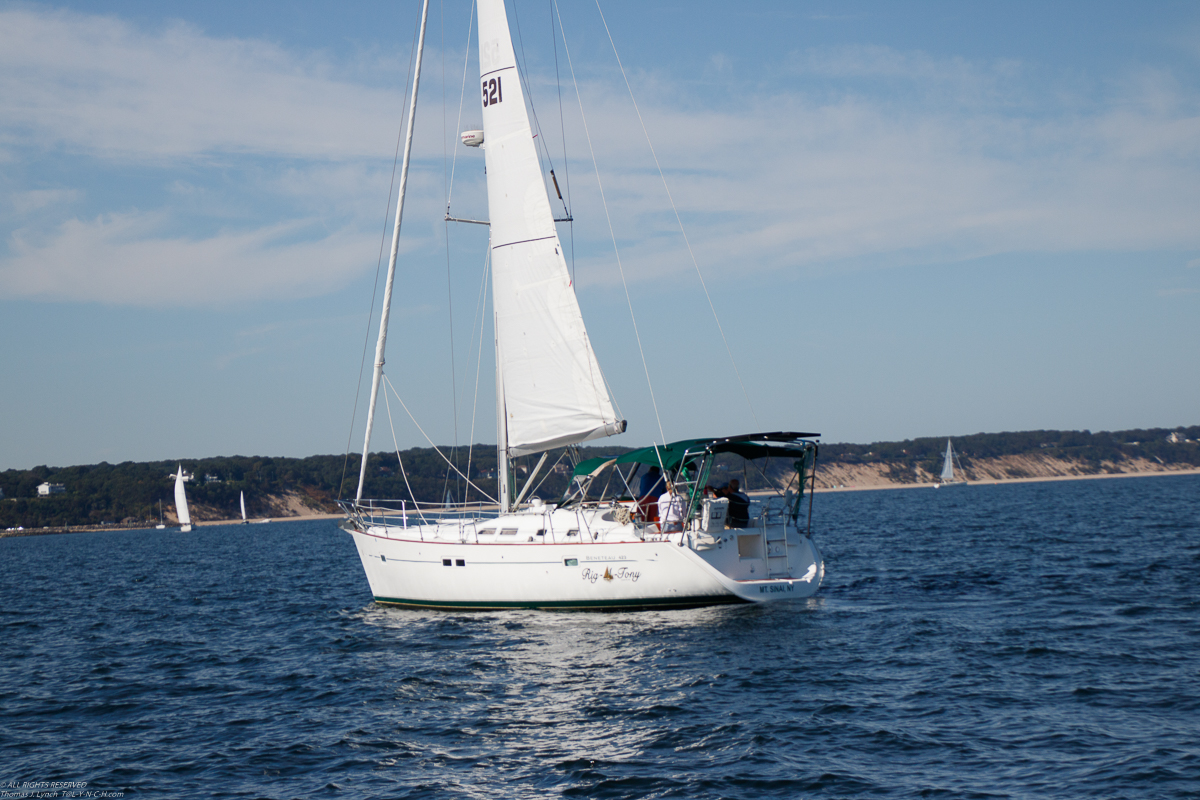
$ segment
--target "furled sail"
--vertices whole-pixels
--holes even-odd
[[[538,162],[502,0],[480,0],[479,7],[480,72],[492,256],[493,292],[497,346],[498,393],[508,450],[513,455],[528,454],[622,432],[626,424],[617,418],[581,316],[552,216],[547,191]]]

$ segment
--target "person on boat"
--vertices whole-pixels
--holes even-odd
[[[652,465],[649,469],[641,478],[638,495],[640,499],[649,496],[657,496],[662,493],[665,483],[660,468],[656,465]]]
[[[714,490],[715,496],[727,498],[729,503],[726,519],[727,524],[729,528],[743,528],[747,527],[749,520],[750,497],[741,491],[738,479],[731,479],[727,485]]]
[[[679,532],[683,530],[683,498],[674,491],[674,485],[668,481],[666,485],[666,491],[658,498],[658,514],[660,522],[660,530],[665,533]]]
[[[639,486],[637,502],[637,507],[640,519],[646,522],[657,522],[659,518],[657,503],[658,497],[663,491],[665,483],[659,467],[655,464],[642,476]]]

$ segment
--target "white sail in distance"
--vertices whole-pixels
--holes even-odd
[[[498,419],[506,430],[498,433],[512,455],[527,454],[623,432],[626,423],[617,419],[578,306],[553,219],[544,178],[540,170],[502,0],[481,0],[478,7],[480,79],[491,240],[498,379]]]
[[[240,503],[241,515],[244,523],[247,519],[244,498],[244,491],[240,493]]]
[[[182,531],[187,532],[191,530],[191,523],[190,514],[188,508],[181,464],[176,474],[175,489],[175,501],[178,519],[180,523]]]
[[[950,482],[954,480],[953,454],[951,442],[952,441],[948,440],[943,469],[942,468],[941,477],[942,482]]]

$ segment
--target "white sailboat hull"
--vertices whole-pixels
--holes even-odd
[[[734,529],[712,535],[699,531],[638,537],[632,524],[598,534],[600,541],[581,540],[560,542],[528,541],[529,535],[515,534],[512,542],[475,541],[475,526],[496,525],[493,521],[472,525],[446,524],[404,528],[394,525],[350,528],[376,603],[412,607],[480,610],[518,607],[572,609],[620,609],[704,606],[727,603],[752,603],[809,597],[817,591],[825,573],[820,553],[811,538],[785,527]],[[516,525],[502,518],[499,525]]]

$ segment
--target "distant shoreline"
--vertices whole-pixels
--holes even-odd
[[[1131,472],[1027,477],[1019,478],[993,478],[966,481],[967,485],[994,485],[1099,479],[1152,477],[1178,475],[1193,475],[1200,474],[1200,467],[1177,470],[1158,470]],[[868,485],[841,485],[833,487],[817,487],[814,493],[832,493],[900,489],[935,488],[938,483],[924,482],[922,483],[891,483]]]
[[[1200,475],[1200,467],[1180,470],[1160,470],[1136,472],[987,479],[967,482],[967,486],[1013,484],[1120,478],[1134,478],[1182,475]],[[21,531],[0,531],[0,538],[12,537],[94,532],[117,530],[157,530],[157,528],[138,524],[111,524],[29,529]],[[855,486],[817,487],[814,492],[819,494],[901,489],[930,489],[936,487],[935,483],[916,483],[906,484],[895,483]],[[248,524],[272,524],[302,521],[337,520],[345,518],[345,514],[326,514],[322,513],[273,518],[265,522],[252,521]],[[193,527],[201,527],[243,524],[241,519],[209,520],[193,522]],[[179,525],[167,525],[164,532],[178,531]],[[750,492],[755,496],[770,493]]]
[[[128,531],[139,530],[159,531],[156,526],[137,523],[115,523],[106,525],[86,525],[48,528],[36,528],[19,531],[0,531],[0,538],[10,537],[100,532],[118,530]],[[272,518],[261,522],[252,520],[247,524],[271,524],[301,521],[342,519],[346,515],[340,514],[317,514]],[[231,525],[240,525],[244,522],[240,519],[193,521],[192,527],[200,527]],[[179,532],[179,523],[167,524],[163,532]]]

